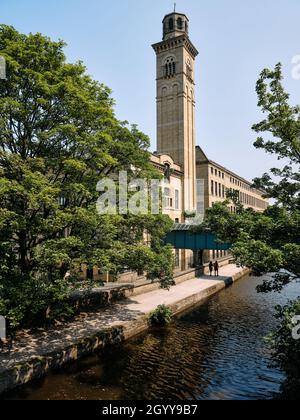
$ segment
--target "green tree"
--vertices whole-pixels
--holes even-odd
[[[262,178],[255,180],[255,185],[264,188],[270,197],[276,199],[279,204],[292,211],[299,211],[300,207],[300,106],[289,106],[289,96],[286,92],[282,84],[282,65],[278,63],[274,70],[265,69],[261,74],[260,78],[257,83],[258,104],[264,114],[266,114],[266,118],[252,127],[258,134],[263,133],[267,133],[272,136],[270,140],[265,140],[262,136],[258,137],[255,143],[256,148],[263,149],[268,153],[276,155],[278,159],[284,162],[284,167],[276,168],[272,168],[269,175],[267,172]]]
[[[269,173],[260,178],[255,179],[255,187],[265,190],[265,196],[276,200],[275,206],[271,206],[263,213],[256,213],[250,209],[244,209],[234,191],[228,194],[228,201],[216,205],[208,211],[203,227],[211,229],[218,233],[222,240],[230,241],[233,245],[233,250],[238,262],[254,269],[255,274],[263,274],[270,271],[279,272],[282,268],[289,272],[282,277],[282,285],[286,284],[286,277],[288,273],[290,279],[300,278],[300,262],[299,258],[300,244],[300,131],[300,106],[290,106],[288,102],[289,98],[282,85],[282,76],[281,65],[277,64],[274,71],[268,70],[263,71],[257,83],[258,104],[265,116],[264,120],[253,126],[253,130],[261,135],[267,133],[272,135],[272,140],[265,140],[261,136],[255,141],[255,146],[275,155],[284,162],[283,168],[272,168]],[[237,214],[231,214],[228,208],[229,200],[233,200],[238,209]],[[274,279],[274,285],[277,291],[280,285],[279,276]],[[262,258],[267,253],[273,257],[273,263],[271,258]],[[272,288],[272,284],[268,284],[268,288]]]
[[[0,25],[0,52],[7,62],[7,79],[0,82],[0,277],[0,313],[6,317],[12,327],[36,317],[57,301],[63,301],[68,296],[71,282],[77,280],[80,264],[85,263],[91,266],[96,265],[102,270],[116,274],[125,269],[144,270],[152,278],[154,274],[153,267],[162,272],[166,261],[168,269],[162,279],[162,285],[167,287],[171,284],[170,271],[173,261],[169,248],[162,245],[161,239],[172,224],[170,219],[164,216],[134,217],[130,215],[100,216],[96,211],[96,202],[99,196],[95,189],[98,181],[121,170],[127,171],[129,178],[138,177],[147,179],[160,177],[149,161],[149,139],[135,127],[119,121],[115,118],[110,90],[86,74],[86,69],[82,63],[68,64],[63,51],[64,45],[63,41],[55,42],[40,34],[23,35],[10,26]],[[144,245],[144,231],[150,231],[154,245],[151,250]],[[71,275],[68,282],[63,279],[68,271]],[[137,258],[128,259],[129,251]],[[153,225],[160,226],[156,231]],[[137,264],[138,257],[142,263]]]
[[[300,277],[300,106],[289,106],[289,96],[285,91],[282,84],[283,74],[279,63],[274,70],[263,70],[257,83],[258,104],[265,116],[261,122],[253,126],[253,130],[260,135],[255,142],[255,147],[275,155],[283,163],[280,167],[272,169],[261,178],[254,179],[254,187],[266,190],[266,196],[275,200],[275,205],[271,206],[263,213],[256,213],[239,205],[237,214],[231,214],[228,208],[229,201],[216,205],[208,211],[204,224],[201,229],[208,228],[217,233],[222,240],[231,242],[233,246],[232,251],[238,264],[251,268],[254,274],[261,275],[268,273],[274,273],[273,277],[268,277],[258,289],[259,292],[281,291],[284,286],[293,280],[299,281]],[[293,339],[292,332],[294,325],[292,321],[295,315],[300,315],[300,298],[284,307],[276,307],[276,316],[280,321],[280,327],[271,335],[269,340],[272,346],[274,363],[286,373],[287,380],[283,388],[285,394],[299,397],[300,381],[300,341]],[[269,141],[264,138],[265,133],[272,136]],[[228,199],[234,200],[238,198],[229,196]]]

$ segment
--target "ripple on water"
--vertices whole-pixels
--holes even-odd
[[[252,399],[268,399],[278,392],[283,376],[279,371],[269,366],[270,355],[263,338],[277,325],[273,316],[275,304],[284,304],[288,299],[297,297],[297,288],[291,284],[283,294],[257,294],[255,288],[258,283],[258,279],[246,278],[212,298],[207,304],[192,312],[183,316],[166,329],[150,331],[118,348],[109,349],[100,357],[91,357],[79,362],[56,374],[52,374],[40,381],[31,384],[14,393],[10,394],[7,398],[42,399],[196,399],[237,399],[241,400]]]

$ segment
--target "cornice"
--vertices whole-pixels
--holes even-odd
[[[198,51],[191,41],[187,35],[180,35],[180,36],[168,39],[152,45],[152,46],[157,55],[158,54],[162,52],[167,51],[171,49],[178,48],[184,46],[194,58],[200,53]]]

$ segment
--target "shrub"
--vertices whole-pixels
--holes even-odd
[[[171,308],[165,305],[159,305],[150,315],[149,320],[150,318],[151,325],[156,326],[164,326],[170,323],[172,319],[172,312]]]
[[[295,338],[293,332],[299,334],[299,326],[296,321],[300,313],[300,297],[296,301],[290,301],[286,306],[277,306],[275,316],[280,322],[275,331],[266,338],[272,351],[272,355],[273,365],[285,373],[286,378],[281,387],[282,399],[300,399],[300,340]]]

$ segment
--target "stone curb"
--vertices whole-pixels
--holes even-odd
[[[104,348],[109,345],[117,345],[145,331],[149,328],[149,313],[137,317],[136,319],[130,321],[122,322],[118,325],[103,329],[91,336],[86,337],[72,344],[57,351],[21,362],[6,370],[2,370],[0,374],[0,393],[2,393],[27,383],[34,379],[41,378],[51,370],[59,368],[69,363],[80,359]],[[210,287],[170,305],[174,315],[178,315],[204,302],[209,298],[251,272],[247,269],[241,269],[241,271],[232,277],[228,277],[225,281]]]

